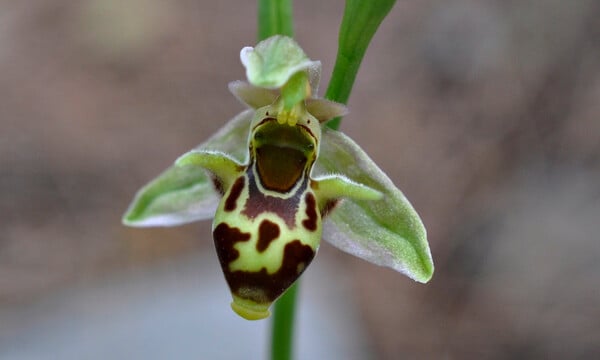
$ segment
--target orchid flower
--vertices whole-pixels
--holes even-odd
[[[230,83],[229,90],[249,108],[236,116],[202,144],[177,159],[174,165],[139,190],[123,218],[124,224],[136,227],[178,225],[213,217],[212,231],[216,251],[233,299],[232,309],[242,317],[252,320],[268,317],[271,304],[293,284],[313,260],[322,238],[344,251],[375,264],[390,267],[419,282],[428,282],[433,273],[433,264],[422,221],[407,199],[386,175],[351,138],[324,125],[327,121],[347,113],[346,106],[316,96],[321,72],[321,62],[310,60],[294,40],[284,36],[273,36],[252,47],[242,48],[241,58],[249,82],[237,81]]]

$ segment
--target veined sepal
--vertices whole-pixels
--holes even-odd
[[[323,232],[323,239],[344,251],[375,264],[392,268],[419,282],[428,282],[433,275],[434,267],[426,235],[426,230],[418,214],[403,194],[384,173],[353,140],[340,132],[324,128],[322,134],[321,152],[314,169],[315,174],[324,173],[341,173],[354,182],[379,191],[383,194],[382,198],[369,200],[353,198],[345,198],[328,217],[324,223]]]
[[[219,201],[220,195],[206,169],[196,166],[179,166],[173,165],[138,191],[122,219],[125,225],[136,227],[175,226],[213,217]],[[254,114],[254,110],[246,110],[236,116],[205,142],[197,147],[197,151],[228,154],[229,159],[240,164],[247,161],[247,144],[250,122]]]
[[[279,89],[283,87],[293,75],[303,70],[307,73],[311,87],[311,92],[315,94],[317,93],[321,70],[321,62],[310,60],[299,45],[291,38],[286,36],[276,35],[260,42],[254,47],[244,47],[240,53],[240,58],[242,63],[246,69],[246,75],[249,82],[255,86],[270,89]]]

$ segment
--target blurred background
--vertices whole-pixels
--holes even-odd
[[[434,278],[427,286],[344,254],[325,244],[301,283],[297,359],[590,359],[600,355],[600,1],[400,0],[375,36],[359,72],[342,130],[354,138],[403,190],[425,222],[436,267]],[[213,251],[209,221],[168,229],[132,229],[121,226],[120,217],[137,189],[171,164],[176,157],[202,141],[243,108],[227,91],[227,82],[245,77],[238,55],[241,47],[255,44],[256,22],[254,1],[152,0],[3,0],[0,9],[0,359],[265,359],[269,322],[245,322],[229,310],[230,296]],[[345,2],[303,0],[295,2],[296,38],[309,56],[323,61],[323,93],[335,60],[337,33]]]

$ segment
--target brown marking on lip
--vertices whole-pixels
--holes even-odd
[[[272,241],[278,238],[280,234],[280,230],[279,225],[268,220],[263,220],[260,225],[258,231],[258,240],[256,246],[257,251],[261,253],[265,251],[269,246]]]
[[[237,205],[237,201],[244,187],[245,181],[244,176],[241,176],[235,181],[227,198],[224,205],[224,210],[229,212],[234,211]]]
[[[240,231],[240,229],[235,227],[231,227],[227,224],[223,222],[218,225],[213,231],[213,237],[218,257],[222,266],[223,270],[228,269],[229,263],[233,261],[239,257],[239,251],[234,248],[235,243],[240,242],[244,242],[250,240],[251,234]]]
[[[300,194],[307,185],[307,179],[304,180],[297,193],[289,198],[283,199],[278,197],[266,195],[258,189],[253,171],[249,170],[247,173],[248,181],[249,196],[242,213],[252,219],[261,214],[267,212],[271,212],[277,214],[286,224],[292,230],[295,226],[295,217],[300,201]]]
[[[302,224],[307,230],[311,231],[315,231],[317,228],[317,222],[318,218],[316,201],[314,195],[309,192],[305,195],[306,211],[307,219],[303,220]]]
[[[326,201],[326,202],[320,212],[321,212],[321,217],[324,218],[329,215],[330,212],[334,210],[341,200],[339,199],[333,199]]]
[[[269,304],[275,300],[298,278],[310,263],[314,257],[315,253],[311,247],[302,243],[298,240],[294,240],[285,246],[283,256],[282,264],[278,271],[269,275],[265,268],[255,272],[245,271],[228,271],[228,267],[223,268],[226,279],[232,292],[239,297],[263,304]]]
[[[217,192],[222,196],[224,195],[224,190],[223,185],[220,179],[213,175],[210,176],[214,187]]]
[[[267,117],[263,119],[252,128],[251,131],[253,131],[258,127],[269,121],[276,121],[276,119],[271,117]],[[267,116],[269,116],[268,112],[266,115]]]
[[[317,139],[310,128],[308,126],[300,124],[296,125],[302,128],[317,142]],[[308,120],[308,123],[310,123],[310,120]]]

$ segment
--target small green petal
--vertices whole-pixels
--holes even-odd
[[[379,200],[344,199],[324,223],[323,238],[342,250],[376,264],[393,268],[420,282],[426,283],[433,276],[434,267],[426,235],[426,231],[420,218],[412,206],[402,193],[357,144],[342,133],[324,128],[320,154],[315,167],[316,173],[341,173],[353,181],[382,192],[384,196]]]
[[[159,176],[139,190],[122,219],[125,225],[138,227],[161,226],[173,226],[213,217],[219,200],[219,195],[205,169],[193,166],[171,166]],[[252,110],[247,110],[235,117],[204,143],[199,146],[198,150],[226,153],[240,163],[245,162],[247,155],[247,144],[250,122],[254,113]]]
[[[232,185],[234,180],[239,176],[244,167],[244,166],[224,153],[210,150],[195,149],[179,157],[175,162],[176,166],[185,167],[192,166],[204,168],[216,176],[221,181],[223,189],[227,189]]]
[[[306,110],[312,115],[316,118],[322,123],[332,119],[338,117],[344,116],[348,114],[348,110],[346,106],[342,104],[328,100],[320,98],[312,98],[306,100]]]
[[[291,38],[284,36],[277,35],[269,38],[257,44],[255,48],[250,47],[246,47],[241,50],[240,56],[242,63],[246,68],[246,73],[248,81],[255,86],[273,89],[280,88],[289,80],[291,76],[300,71],[308,71],[309,78],[314,80],[316,73],[320,74],[320,62],[310,60],[296,42]]]
[[[256,109],[272,104],[277,99],[278,95],[276,91],[255,86],[243,81],[234,81],[229,83],[229,90],[239,101],[251,108]]]
[[[322,211],[324,205],[329,201],[341,198],[349,198],[357,200],[379,200],[384,196],[381,192],[360,184],[354,182],[342,176],[336,175],[315,179],[313,180],[315,184],[313,187],[316,196],[319,201],[319,207]]]

